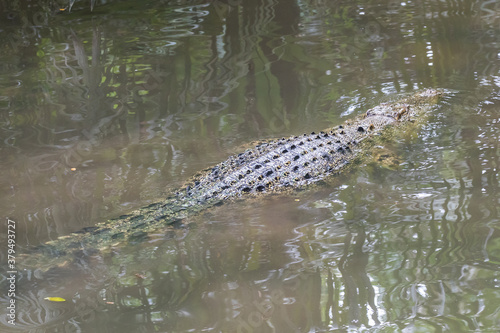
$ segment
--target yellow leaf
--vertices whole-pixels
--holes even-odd
[[[46,300],[56,302],[64,302],[67,301],[63,298],[59,297],[45,297],[44,300]]]

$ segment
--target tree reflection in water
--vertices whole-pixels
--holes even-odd
[[[9,21],[0,20],[2,35],[0,90],[0,133],[2,141],[2,212],[18,220],[18,249],[40,243],[144,205],[164,195],[165,189],[176,188],[195,172],[215,164],[253,140],[297,134],[339,123],[342,118],[359,113],[390,95],[426,87],[443,87],[457,90],[455,96],[436,112],[418,136],[407,134],[385,145],[403,157],[398,170],[368,162],[326,186],[282,197],[267,197],[259,201],[229,203],[188,220],[183,228],[168,227],[149,236],[148,241],[116,248],[108,253],[82,253],[73,263],[43,273],[33,267],[19,274],[18,328],[36,332],[57,331],[129,332],[174,331],[283,332],[294,331],[451,331],[498,330],[498,203],[498,41],[498,12],[492,1],[406,2],[367,1],[361,4],[350,1],[187,1],[132,4],[126,11],[118,2],[96,7],[94,14],[77,13],[63,16],[49,16],[39,24],[28,23],[42,8],[17,1],[0,1],[1,9],[10,10]],[[68,300],[65,304],[45,303],[45,296],[61,296]],[[9,301],[2,293],[2,305]]]

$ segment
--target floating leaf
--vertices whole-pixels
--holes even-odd
[[[45,297],[44,300],[46,300],[54,302],[64,302],[67,301],[63,298],[59,297]]]

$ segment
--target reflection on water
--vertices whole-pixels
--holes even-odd
[[[289,195],[221,205],[184,221],[187,227],[158,230],[145,242],[117,247],[107,252],[84,252],[72,262],[45,272],[31,266],[17,274],[17,327],[10,326],[2,314],[1,329],[37,332],[99,332],[208,331],[212,332],[367,331],[382,332],[497,331],[500,327],[499,263],[499,149],[499,6],[493,1],[410,2],[392,1],[300,1],[266,0],[123,2],[117,0],[96,6],[91,14],[86,4],[77,2],[70,13],[57,14],[57,7],[20,1],[1,2],[0,37],[2,41],[0,73],[1,210],[17,223],[16,240],[18,252],[160,199],[200,169],[204,169],[241,150],[252,141],[307,132],[335,124],[397,94],[425,87],[443,87],[454,91],[419,133],[406,133],[383,145],[384,153],[324,185]],[[1,307],[10,301],[2,278]],[[43,301],[46,296],[65,297],[65,304]],[[383,159],[393,156],[398,167],[389,166]],[[0,229],[5,240],[8,226],[1,224]],[[1,263],[7,262],[6,251],[0,251]]]

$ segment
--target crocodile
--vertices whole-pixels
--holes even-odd
[[[435,105],[445,92],[441,90],[427,89],[402,98],[393,102],[383,103],[369,110],[365,113],[334,128],[330,128],[319,132],[265,141],[212,167],[196,174],[183,186],[166,199],[117,218],[57,239],[43,245],[37,249],[56,257],[79,253],[90,254],[94,251],[107,249],[115,243],[139,241],[162,226],[172,224],[200,211],[223,202],[240,198],[253,197],[302,187],[317,182],[343,170],[358,157],[363,155],[374,141],[369,139],[379,136],[390,128],[404,128],[405,124],[413,123]],[[29,256],[39,264],[33,256]]]

